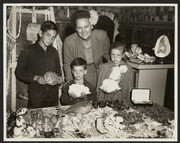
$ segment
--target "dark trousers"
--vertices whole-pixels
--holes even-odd
[[[55,89],[51,90],[39,91],[29,91],[28,94],[28,108],[37,108],[50,107],[57,106],[58,104],[58,93],[59,93],[58,89],[53,90]]]

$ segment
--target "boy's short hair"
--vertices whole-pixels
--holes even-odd
[[[48,30],[54,30],[58,32],[58,28],[56,24],[52,21],[46,21],[42,23],[41,28],[41,29],[43,33],[47,31]]]
[[[70,66],[72,70],[74,66],[84,66],[85,69],[87,69],[87,64],[86,60],[85,60],[82,58],[78,57],[76,58],[72,61],[70,65]]]
[[[124,53],[126,48],[126,43],[118,41],[115,41],[111,46],[109,52],[111,54],[112,49],[117,49],[121,51],[123,52],[121,53]]]

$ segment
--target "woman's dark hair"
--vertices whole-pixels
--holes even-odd
[[[72,70],[74,66],[84,66],[85,69],[87,69],[87,62],[82,58],[78,57],[76,58],[72,61],[70,65],[70,66]]]
[[[58,28],[56,24],[54,22],[50,21],[46,21],[42,23],[41,28],[41,29],[43,33],[47,31],[48,30],[54,30],[58,32]]]
[[[112,49],[118,49],[122,51],[122,53],[124,53],[126,48],[126,44],[127,43],[116,41],[111,45],[109,53],[111,54]]]
[[[71,16],[71,23],[74,29],[76,26],[76,20],[83,18],[88,18],[89,19],[90,18],[90,14],[89,11],[83,10],[78,10],[74,12]]]

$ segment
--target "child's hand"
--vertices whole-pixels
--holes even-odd
[[[48,82],[48,84],[52,85],[56,85],[59,84],[60,85],[63,81],[61,77],[59,75],[56,80],[52,81],[54,80]]]
[[[63,81],[59,87],[61,89],[65,87],[65,83]]]
[[[73,98],[78,98],[74,93],[70,93],[72,94],[68,94]]]
[[[45,79],[41,76],[35,76],[34,79],[34,81],[38,82],[40,84],[45,85],[46,83]]]
[[[66,85],[67,84],[69,83],[69,81],[66,81],[64,84],[64,88]]]
[[[87,95],[83,92],[82,91],[80,98],[84,99],[87,98]]]
[[[57,84],[59,84],[63,83],[63,81],[61,77],[59,75],[57,79]]]
[[[119,90],[116,89],[116,90],[109,92],[111,94],[118,92]]]

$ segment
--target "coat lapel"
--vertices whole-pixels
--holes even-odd
[[[98,50],[100,49],[98,47],[100,46],[97,44],[99,44],[96,39],[94,35],[94,32],[92,32],[91,37],[91,41],[92,45],[93,55],[94,61],[99,61],[99,58],[101,58],[99,53],[103,52]],[[78,39],[77,37],[76,43],[76,47],[78,47],[78,53],[82,53],[80,55],[82,54],[85,59],[85,52],[83,44],[80,37],[77,35]]]
[[[81,57],[85,59],[85,52],[83,44],[79,36],[77,34],[77,40],[76,38],[75,45],[76,43],[75,47],[77,47],[78,52],[77,53],[77,57]]]
[[[110,61],[108,61],[108,67],[109,69],[108,70],[107,77],[109,77],[112,71],[112,69],[114,66],[112,62]]]
[[[98,47],[96,46],[97,42],[95,42],[95,37],[93,36],[93,32],[91,35],[91,41],[93,54],[94,61],[98,61],[96,60],[98,55],[97,54],[97,49],[94,47]]]

